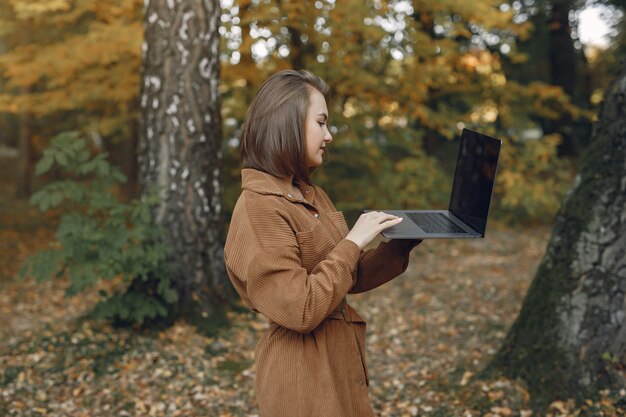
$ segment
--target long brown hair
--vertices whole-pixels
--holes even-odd
[[[310,184],[309,171],[306,160],[305,126],[309,103],[310,88],[316,88],[328,102],[329,87],[323,80],[307,71],[284,70],[273,75],[265,81],[253,99],[246,114],[241,142],[241,159],[243,167],[256,169],[278,177],[293,176],[295,180]]]

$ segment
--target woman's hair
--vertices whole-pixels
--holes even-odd
[[[311,88],[318,90],[328,101],[329,87],[323,80],[307,71],[284,70],[273,75],[265,81],[253,99],[246,114],[241,142],[241,158],[243,167],[256,169],[278,177],[293,176],[295,180],[310,184],[309,169],[307,165],[305,136],[306,118],[309,107],[309,97]]]

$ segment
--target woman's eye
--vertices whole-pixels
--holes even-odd
[[[319,125],[322,126],[326,125],[326,122],[318,122]]]

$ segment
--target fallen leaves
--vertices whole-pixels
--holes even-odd
[[[18,263],[52,237],[44,226],[29,226],[28,211],[24,206],[8,217],[4,206],[0,218],[0,243],[7,237],[19,242],[15,250],[0,251],[0,259],[4,268],[0,283],[0,416],[183,416],[258,417],[254,385],[254,346],[268,326],[264,319],[251,313],[230,313],[231,327],[210,338],[198,334],[194,328],[181,321],[161,332],[141,332],[131,329],[119,329],[83,317],[98,299],[88,292],[67,300],[63,295],[66,284],[63,279],[39,284],[14,279]],[[368,320],[367,355],[370,378],[370,398],[377,415],[394,417],[435,416],[532,417],[529,395],[523,383],[506,379],[482,380],[479,373],[498,348],[517,312],[548,238],[548,228],[533,228],[523,231],[493,230],[484,241],[426,241],[416,249],[406,274],[374,291],[350,298],[350,303]],[[626,391],[601,392],[598,399],[579,405],[569,401],[553,402],[547,411],[546,417],[569,416],[625,416]]]

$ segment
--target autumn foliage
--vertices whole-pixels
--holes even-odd
[[[284,68],[306,68],[325,78],[332,87],[331,118],[335,140],[329,165],[315,177],[336,199],[340,208],[352,213],[363,208],[446,206],[451,174],[450,162],[456,153],[453,141],[464,126],[504,139],[505,143],[494,202],[502,220],[513,221],[551,218],[569,184],[568,166],[555,155],[559,135],[523,141],[526,130],[538,127],[541,120],[567,114],[575,118],[589,116],[573,106],[561,89],[538,82],[521,84],[509,78],[504,65],[522,65],[525,57],[516,51],[516,42],[533,34],[529,21],[517,23],[515,10],[495,0],[485,0],[475,4],[452,1],[344,1],[338,2],[244,1],[223,3],[222,92],[226,139],[224,143],[226,207],[232,207],[239,188],[238,134],[249,99],[267,75]],[[128,139],[134,132],[128,127],[137,120],[142,34],[141,1],[119,0],[104,3],[91,0],[12,0],[0,7],[3,29],[0,42],[6,51],[0,55],[0,112],[31,115],[37,120],[45,120],[44,141],[60,131],[77,129],[110,143]]]

